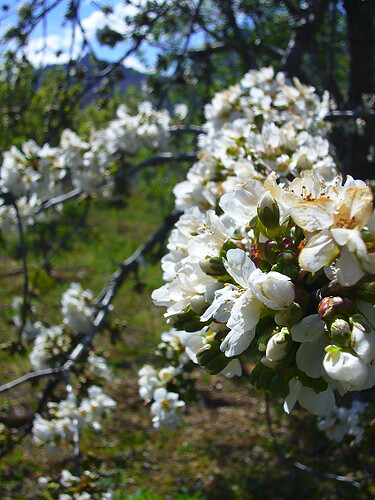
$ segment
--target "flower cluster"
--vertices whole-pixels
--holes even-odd
[[[25,226],[34,224],[35,221],[47,222],[61,211],[62,204],[55,206],[53,210],[38,212],[43,203],[72,189],[78,189],[83,193],[106,199],[114,196],[115,178],[119,159],[123,166],[131,163],[138,152],[143,148],[150,150],[164,150],[171,147],[170,127],[173,123],[173,118],[167,110],[154,110],[151,103],[147,101],[138,105],[138,114],[132,115],[124,104],[120,105],[117,111],[117,116],[105,129],[92,132],[88,141],[84,141],[74,132],[68,129],[63,131],[59,146],[54,148],[47,144],[41,147],[31,140],[25,143],[19,148],[12,146],[10,150],[3,153],[0,178],[0,192],[3,196],[3,203],[0,207],[0,229],[5,232],[14,231],[16,216],[14,205],[9,200],[17,199],[17,205]],[[183,116],[180,112],[176,117]]]
[[[75,427],[81,428],[90,426],[97,430],[101,429],[99,420],[103,415],[116,406],[116,402],[104,393],[102,389],[95,384],[103,380],[110,380],[111,372],[104,358],[93,351],[89,351],[83,358],[81,363],[76,366],[75,374],[79,377],[80,392],[85,389],[87,393],[78,404],[73,393],[69,394],[68,398],[57,403],[53,402],[48,403],[50,419],[46,419],[37,413],[33,423],[33,436],[36,443],[47,443],[50,450],[62,439],[69,438],[73,435]],[[63,293],[61,302],[63,319],[62,324],[47,327],[38,321],[32,323],[30,319],[26,326],[26,341],[33,341],[33,346],[29,356],[30,362],[35,370],[62,366],[68,357],[90,329],[93,323],[95,310],[92,291],[84,290],[79,283],[72,283],[68,289]],[[16,325],[20,325],[21,298],[16,298],[13,302],[13,308],[17,313],[14,318]]]
[[[329,100],[327,92],[320,100],[312,87],[303,85],[296,79],[289,83],[282,72],[275,75],[272,68],[264,68],[259,71],[251,71],[243,77],[240,83],[216,95],[205,109],[206,122],[204,126],[205,134],[199,135],[199,143],[201,150],[201,157],[190,170],[185,181],[177,185],[174,190],[177,208],[181,210],[197,206],[203,211],[214,208],[222,195],[232,191],[237,184],[245,183],[251,178],[261,180],[274,170],[278,178],[286,178],[291,175],[296,176],[301,171],[313,169],[319,178],[332,179],[336,173],[335,166],[326,136],[330,128],[324,117],[329,112]]]
[[[347,436],[350,440],[350,445],[353,446],[359,445],[363,440],[365,431],[363,417],[367,409],[368,405],[359,401],[354,400],[351,407],[339,407],[332,410],[329,414],[318,418],[318,429],[324,432],[327,438],[337,443],[341,443]]]
[[[63,293],[61,303],[63,320],[61,325],[54,325],[47,327],[38,321],[33,323],[29,318],[26,330],[27,338],[32,339],[30,332],[33,332],[35,338],[33,348],[30,354],[30,362],[36,370],[54,366],[58,363],[64,361],[67,355],[79,341],[83,334],[87,333],[92,325],[95,311],[92,292],[88,290],[83,290],[79,283],[72,283],[68,289]],[[105,378],[107,377],[108,369],[103,358],[97,356],[92,354],[92,363],[90,363],[88,368],[98,372],[102,372]],[[16,316],[16,324],[20,322],[19,316]]]
[[[205,327],[204,344],[195,353],[198,363],[213,374],[224,372],[239,373],[239,361],[250,356],[255,364],[249,379],[255,387],[284,397],[284,409],[289,413],[297,402],[313,414],[325,414],[335,408],[335,394],[366,389],[375,386],[375,280],[375,217],[372,191],[365,183],[348,177],[345,182],[337,173],[325,136],[329,128],[323,120],[328,108],[328,95],[320,100],[311,87],[307,87],[294,80],[291,84],[268,68],[257,72],[252,70],[237,86],[217,95],[206,109],[206,134],[200,137],[201,157],[188,173],[188,180],[175,187],[176,206],[184,212],[171,234],[167,254],[162,261],[165,285],[153,292],[152,298],[155,304],[166,308],[165,316],[170,326],[193,337]]]
[[[90,426],[96,430],[101,430],[100,418],[105,414],[116,407],[116,403],[113,399],[106,395],[100,387],[94,385],[88,388],[86,397],[83,397],[79,405],[77,403],[74,397],[63,400],[58,403],[52,402],[48,403],[49,413],[53,418],[49,419],[45,419],[41,415],[37,414],[34,420],[32,431],[34,441],[38,444],[48,443],[50,451],[53,451],[55,445],[62,439],[72,437],[76,428],[81,429],[85,427]]]
[[[114,498],[112,490],[105,491],[98,483],[100,476],[87,470],[79,477],[74,475],[66,469],[62,469],[60,476],[60,479],[58,483],[54,481],[49,477],[41,476],[38,480],[39,488],[49,497],[52,495],[59,500],[110,500]]]

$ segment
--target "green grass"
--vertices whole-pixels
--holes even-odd
[[[180,427],[175,433],[153,431],[149,411],[138,396],[137,371],[145,362],[154,362],[153,350],[166,327],[162,310],[153,306],[150,297],[151,291],[162,284],[160,265],[155,263],[140,270],[140,277],[143,287],[137,293],[133,277],[124,283],[115,300],[109,323],[116,320],[118,335],[112,344],[106,329],[97,336],[94,343],[106,352],[115,379],[105,387],[106,392],[118,402],[117,410],[105,420],[100,435],[88,429],[82,437],[82,467],[99,473],[103,485],[114,488],[116,499],[152,500],[171,499],[187,500],[214,499],[313,499],[370,498],[375,496],[374,484],[369,484],[364,491],[298,471],[280,459],[269,436],[266,424],[264,401],[259,393],[250,389],[246,380],[224,380],[219,377],[210,377],[202,371],[197,372],[197,384],[203,395],[199,402],[189,407]],[[34,317],[46,323],[60,323],[60,295],[74,280],[98,294],[122,260],[126,258],[158,228],[170,207],[170,202],[160,203],[161,193],[154,200],[144,188],[132,197],[127,208],[109,207],[101,203],[94,204],[89,213],[86,225],[70,237],[64,248],[56,251],[52,257],[50,274],[41,271],[32,291],[32,301],[38,308]],[[363,456],[356,450],[346,450],[330,445],[316,429],[313,418],[298,409],[291,417],[285,415],[277,401],[272,413],[279,439],[298,459],[317,469],[344,474],[355,474],[374,465],[372,456]],[[1,499],[29,499],[42,498],[37,486],[37,477],[48,474],[56,479],[63,468],[71,469],[72,448],[68,442],[57,456],[49,456],[43,448],[37,448],[27,436],[21,444],[0,460],[0,483]],[[3,344],[15,337],[17,332],[12,323],[11,296],[21,294],[23,277],[19,274],[9,276],[9,270],[19,268],[16,238],[8,238],[4,246],[0,263],[2,282],[0,301],[0,324]],[[0,404],[3,412],[21,416],[33,408],[43,384],[26,384],[0,396]],[[21,353],[11,354],[5,349],[0,351],[1,383],[27,372],[31,368],[26,355]],[[30,261],[30,272],[32,279],[41,260],[39,236],[29,232],[26,236]],[[58,228],[59,234],[65,234],[75,213],[72,207],[66,214],[65,224]]]

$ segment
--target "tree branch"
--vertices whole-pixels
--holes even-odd
[[[165,163],[192,161],[196,160],[198,156],[198,152],[193,152],[177,155],[172,154],[174,153],[166,152],[167,153],[162,153],[152,158],[146,160],[137,164],[130,166],[127,170],[127,174],[131,175],[137,172],[141,169],[145,167],[154,166]]]

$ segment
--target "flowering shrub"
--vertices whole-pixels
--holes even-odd
[[[274,75],[272,68],[250,71],[238,85],[216,95],[205,111],[207,121],[199,138],[200,150],[199,160],[191,168],[185,181],[175,187],[176,207],[183,212],[170,236],[167,255],[162,258],[163,276],[166,284],[152,293],[154,304],[166,308],[165,316],[174,334],[164,351],[167,362],[174,361],[165,380],[150,365],[140,371],[140,394],[145,399],[159,401],[162,387],[164,401],[177,401],[177,393],[184,395],[180,382],[189,376],[182,354],[211,373],[232,376],[241,374],[241,361],[250,358],[254,365],[248,380],[257,388],[284,398],[284,409],[288,414],[297,403],[315,415],[332,415],[336,408],[335,395],[372,388],[375,383],[375,301],[373,275],[375,271],[374,249],[375,219],[372,190],[365,183],[349,177],[345,180],[338,174],[332,150],[326,138],[330,126],[323,120],[329,105],[327,94],[321,100],[313,90],[297,81],[287,82],[283,74]],[[175,406],[175,424],[183,404]],[[153,418],[154,426],[160,428],[161,420]],[[166,422],[169,428],[172,418],[169,412]],[[170,413],[175,405],[168,405]]]
[[[169,150],[174,146],[170,130],[175,121],[167,110],[154,111],[150,102],[146,101],[138,105],[138,114],[132,116],[124,104],[117,109],[117,118],[111,121],[105,129],[92,132],[88,141],[84,141],[74,132],[68,129],[63,131],[59,146],[54,148],[47,144],[41,147],[31,140],[23,144],[20,150],[14,146],[3,154],[0,177],[0,191],[3,196],[3,202],[0,206],[0,229],[5,232],[14,231],[16,224],[16,215],[14,206],[6,198],[7,194],[11,200],[16,199],[18,207],[24,226],[31,225],[37,222],[46,222],[55,219],[62,207],[62,203],[57,204],[47,212],[41,210],[44,202],[63,195],[71,190],[76,190],[76,194],[86,194],[104,199],[112,199],[121,195],[116,192],[116,175],[119,169],[131,165],[140,149],[145,148],[149,151],[162,151]],[[185,118],[177,106],[176,118]],[[129,176],[125,182],[131,182]]]
[[[163,333],[156,353],[167,362],[160,370],[148,364],[139,370],[140,397],[149,404],[154,428],[174,430],[188,399],[194,398],[194,379],[190,376],[198,364],[209,373],[233,377],[242,375],[244,361],[250,360],[252,368],[248,381],[258,389],[283,398],[285,412],[290,413],[297,402],[312,414],[321,416],[318,427],[336,442],[348,434],[356,445],[361,442],[365,409],[357,404],[350,409],[336,408],[336,395],[368,389],[375,385],[375,258],[375,221],[372,190],[362,181],[341,177],[335,164],[334,152],[327,139],[331,126],[323,119],[329,110],[328,93],[319,98],[313,89],[268,68],[247,73],[239,84],[217,94],[205,110],[206,121],[198,138],[199,154],[185,181],[175,186],[176,208],[182,213],[169,237],[166,254],[161,261],[165,284],[151,294],[154,304],[164,307],[169,330]],[[64,498],[111,498],[111,493],[98,488],[89,472],[79,475],[79,435],[86,426],[100,431],[100,421],[117,403],[103,392],[99,384],[111,376],[104,357],[92,348],[92,337],[103,322],[114,295],[129,269],[134,271],[146,252],[165,236],[165,228],[120,266],[102,295],[95,301],[91,292],[74,283],[62,294],[62,322],[51,326],[31,319],[33,308],[22,298],[13,299],[14,322],[20,331],[19,339],[32,345],[29,357],[35,376],[59,375],[65,384],[65,394],[47,403],[47,411],[37,411],[32,424],[33,441],[53,451],[62,442],[73,441],[75,465],[74,475],[64,469],[59,484],[41,477],[40,486]],[[65,193],[88,194],[107,199],[115,196],[115,180],[120,160],[128,167],[142,148],[163,152],[171,149],[171,115],[165,110],[155,112],[149,102],[141,104],[135,117],[122,105],[107,129],[93,132],[87,143],[70,130],[63,131],[59,148],[41,147],[30,141],[19,150],[14,147],[4,154],[0,183],[3,202],[0,211],[0,226],[3,232],[53,218],[61,208]],[[186,110],[181,104],[174,112],[178,120],[186,117]],[[74,388],[68,376],[73,368],[80,381]],[[3,385],[6,391],[26,379]],[[1,439],[7,439],[7,429],[1,429]]]

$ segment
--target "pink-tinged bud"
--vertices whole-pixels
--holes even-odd
[[[294,242],[290,238],[286,238],[286,237],[282,239],[281,245],[283,250],[289,250],[296,251],[296,248]]]
[[[268,262],[272,263],[270,264],[275,264],[277,260],[277,256],[279,251],[279,248],[277,242],[273,240],[267,240],[264,244],[263,251],[264,249],[264,255]]]
[[[330,322],[334,320],[335,316],[339,314],[350,315],[355,312],[355,307],[353,303],[348,299],[336,296],[337,297],[326,297],[322,299],[318,307],[318,312],[321,319],[326,322]]]

